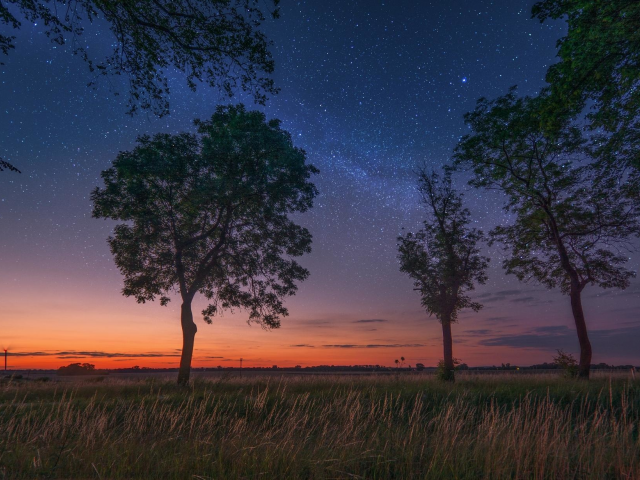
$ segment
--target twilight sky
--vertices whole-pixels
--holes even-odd
[[[521,94],[535,94],[544,83],[545,69],[555,61],[555,41],[565,32],[561,22],[542,25],[529,17],[533,0],[456,1],[373,0],[283,0],[281,20],[266,22],[265,31],[274,42],[275,79],[282,92],[262,107],[268,118],[279,118],[321,172],[314,180],[320,191],[314,210],[297,218],[314,234],[313,253],[301,260],[312,275],[287,302],[290,312],[279,330],[268,332],[245,323],[246,314],[224,315],[209,326],[199,320],[193,366],[236,365],[240,356],[247,366],[339,364],[391,364],[402,355],[409,364],[435,365],[442,355],[441,330],[437,320],[426,315],[409,278],[397,271],[396,238],[402,228],[418,229],[424,212],[418,200],[412,169],[421,164],[438,167],[447,161],[457,140],[466,130],[462,118],[480,96],[496,97],[516,83]],[[177,367],[181,342],[178,298],[165,308],[155,304],[141,305],[121,295],[122,281],[105,241],[115,223],[91,218],[90,193],[119,151],[133,148],[137,134],[193,130],[192,119],[210,117],[218,103],[231,102],[205,86],[192,94],[181,75],[171,71],[171,116],[159,119],[143,114],[126,117],[126,95],[114,98],[112,89],[124,92],[122,79],[103,80],[97,90],[85,88],[91,77],[84,63],[48,41],[41,26],[25,24],[17,33],[16,48],[0,67],[0,156],[16,165],[23,173],[0,172],[0,347],[9,347],[11,368],[54,368],[76,361],[90,361],[100,368],[133,366]],[[489,282],[473,295],[486,306],[480,313],[465,312],[454,327],[454,356],[471,365],[528,364],[549,361],[557,348],[578,353],[568,298],[503,274],[499,249],[485,249],[492,258]],[[584,305],[594,350],[593,363],[638,363],[640,280],[623,293],[586,287]],[[471,189],[462,175],[456,179],[477,222],[485,230],[510,219],[503,213],[501,196]],[[94,24],[81,40],[98,59],[108,54],[113,38],[104,25]],[[637,270],[639,256],[633,255],[629,266]],[[195,301],[194,314],[205,304]]]

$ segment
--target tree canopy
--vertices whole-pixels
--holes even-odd
[[[278,92],[270,76],[274,68],[268,40],[260,30],[267,9],[274,18],[278,16],[278,0],[158,0],[140,2],[128,0],[9,0],[0,4],[0,23],[16,29],[21,28],[21,20],[32,22],[40,21],[45,25],[47,36],[56,44],[72,43],[74,53],[81,57],[98,78],[103,75],[126,75],[129,80],[129,112],[133,114],[138,108],[149,109],[161,116],[169,113],[167,69],[174,68],[185,74],[189,88],[195,89],[199,81],[220,89],[231,97],[237,88],[250,93],[258,103],[264,103],[268,95]],[[78,44],[78,37],[98,18],[107,22],[115,39],[113,52],[101,62],[91,58],[87,50]],[[6,55],[15,49],[14,36],[0,34],[0,51]]]
[[[483,231],[470,227],[471,220],[470,211],[463,207],[462,196],[456,192],[452,186],[451,173],[448,169],[442,177],[434,171],[429,173],[424,170],[418,174],[419,190],[428,214],[422,229],[415,233],[410,232],[398,238],[400,269],[414,280],[415,289],[420,292],[422,305],[430,315],[435,315],[443,325],[445,379],[453,381],[454,361],[452,354],[451,323],[456,321],[459,310],[467,308],[477,311],[481,309],[482,305],[471,300],[467,292],[474,290],[476,282],[482,284],[486,281],[486,270],[489,261],[488,257],[481,256],[478,244],[483,238]]]
[[[297,292],[296,282],[304,280],[310,273],[294,259],[310,251],[311,236],[308,230],[294,223],[287,214],[309,210],[317,191],[309,179],[318,170],[306,163],[306,152],[294,146],[290,135],[281,129],[278,120],[265,121],[264,114],[238,107],[219,107],[209,121],[196,121],[198,134],[142,136],[133,151],[120,153],[110,169],[103,172],[104,188],[97,188],[92,195],[95,217],[120,220],[109,243],[117,265],[124,277],[123,294],[143,303],[157,299],[165,306],[175,291],[181,295],[183,328],[195,335],[196,328],[191,315],[191,302],[197,293],[204,295],[210,304],[201,312],[206,323],[225,310],[246,309],[249,313],[249,322],[256,322],[267,328],[279,328],[281,317],[288,314],[282,299]],[[188,377],[181,362],[181,384]]]
[[[549,288],[557,288],[570,296],[581,345],[581,375],[588,377],[591,355],[580,297],[582,290],[590,284],[605,288],[626,288],[635,273],[625,267],[628,260],[623,248],[631,248],[630,241],[639,231],[636,203],[615,177],[597,177],[580,131],[567,119],[557,119],[553,125],[546,124],[538,112],[545,110],[546,96],[518,98],[513,88],[508,94],[493,101],[480,99],[475,110],[464,117],[473,132],[462,138],[455,151],[455,165],[470,168],[474,175],[470,183],[477,187],[501,190],[507,195],[505,209],[514,215],[511,225],[497,227],[491,232],[492,240],[502,242],[508,255],[502,264],[506,270],[521,280],[535,280]]]
[[[640,2],[625,0],[596,1],[592,0],[542,0],[535,4],[532,11],[534,16],[542,21],[549,19],[566,19],[569,33],[558,41],[560,62],[549,67],[547,77],[552,95],[554,116],[563,111],[574,117],[587,113],[588,125],[593,132],[594,140],[593,144],[600,158],[610,164],[632,165],[640,169],[640,155],[637,148],[640,138]],[[587,106],[589,111],[583,112]]]

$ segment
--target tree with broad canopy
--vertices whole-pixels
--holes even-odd
[[[210,303],[202,312],[205,321],[210,324],[214,316],[226,310],[245,309],[249,311],[248,321],[258,323],[267,329],[280,327],[280,317],[288,315],[282,299],[297,292],[296,282],[306,279],[310,273],[294,259],[311,251],[311,233],[288,218],[290,213],[308,211],[318,191],[309,178],[319,170],[306,163],[306,152],[294,146],[290,135],[280,128],[279,120],[266,121],[263,113],[245,110],[243,106],[219,107],[209,121],[196,121],[198,134],[141,136],[134,151],[119,153],[111,168],[102,173],[105,188],[96,188],[91,195],[94,203],[93,217],[120,220],[108,241],[117,266],[124,276],[123,295],[135,297],[141,303],[158,299],[163,306],[169,302],[171,293],[178,292],[182,300],[181,313],[183,344],[178,383],[184,385],[188,383],[196,329],[192,311],[193,298],[200,292]]]
[[[623,249],[632,249],[630,240],[639,234],[637,192],[629,192],[630,185],[622,185],[616,176],[603,176],[594,169],[580,129],[575,127],[567,117],[549,117],[540,113],[547,111],[547,96],[518,98],[513,87],[508,94],[493,101],[479,99],[475,110],[464,117],[473,132],[461,139],[455,150],[454,161],[455,166],[469,169],[474,175],[470,183],[475,187],[500,190],[508,197],[504,209],[514,215],[512,225],[496,227],[491,233],[491,240],[501,242],[508,256],[503,263],[505,270],[522,281],[534,280],[549,288],[557,288],[569,296],[580,347],[579,376],[588,380],[592,354],[581,298],[582,293],[587,284],[604,288],[626,288],[636,273],[625,268],[628,258]]]

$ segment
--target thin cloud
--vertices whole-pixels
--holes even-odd
[[[388,322],[388,320],[382,319],[362,319],[352,322],[355,323],[381,323]]]
[[[545,292],[547,290],[533,289],[522,290],[514,289],[510,290],[503,290],[495,292],[489,292],[475,296],[481,303],[486,304],[508,301],[516,303],[523,303],[534,306],[553,302],[550,300],[542,300],[535,295]]]
[[[523,290],[518,290],[515,289],[511,290],[505,290],[496,292],[496,295],[505,296],[513,295],[517,295],[523,292]]]
[[[496,316],[494,317],[489,317],[484,320],[487,322],[496,323],[510,321],[511,319],[510,317],[504,316]]]
[[[561,349],[571,351],[577,351],[579,346],[575,330],[566,326],[543,326],[522,334],[510,335],[482,339],[478,345],[493,347],[505,347],[535,349],[554,351]],[[592,330],[589,335],[594,351],[600,354],[615,356],[622,356],[637,357],[638,351],[638,340],[640,336],[640,325],[618,329]]]
[[[13,352],[9,351],[7,355],[18,357],[57,357],[63,359],[76,358],[151,358],[174,357],[181,357],[180,353],[145,352],[137,353],[106,352],[98,351],[46,351],[24,352]]]
[[[364,345],[360,344],[335,344],[333,345],[322,345],[323,348],[332,348],[355,349],[363,349],[386,348],[407,348],[424,347],[424,344],[368,344]]]
[[[526,292],[522,290],[503,290],[501,291],[484,293],[476,296],[482,303],[490,303],[502,301],[510,297],[520,295]]]
[[[486,329],[479,329],[477,330],[469,330],[462,333],[466,334],[475,335],[480,335],[482,336],[487,335],[492,333],[492,330]]]
[[[527,296],[525,297],[520,297],[512,299],[511,301],[517,303],[529,303],[536,300],[536,298],[532,296]]]

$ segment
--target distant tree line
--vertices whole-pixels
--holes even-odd
[[[86,363],[73,363],[66,366],[62,366],[57,370],[57,374],[61,376],[68,376],[91,375],[104,375],[108,373],[104,370],[97,370],[94,364]]]

